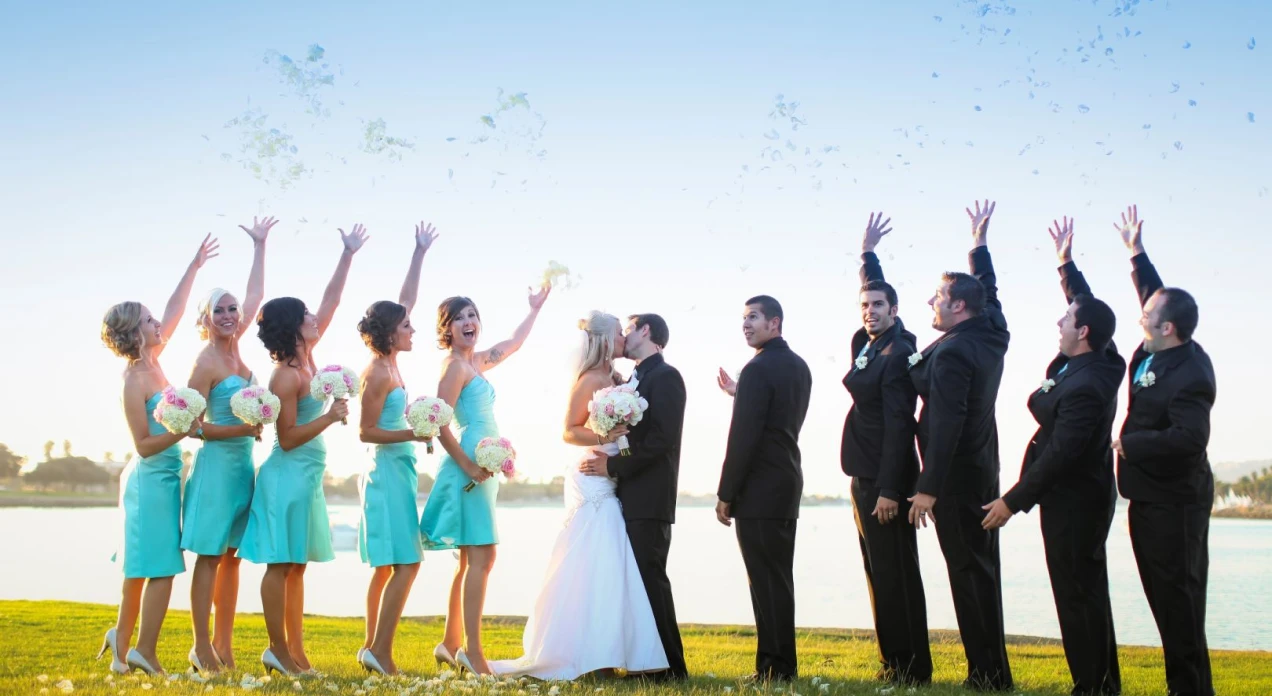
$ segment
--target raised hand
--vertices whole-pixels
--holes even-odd
[[[278,220],[272,216],[258,220],[254,215],[252,228],[243,225],[239,225],[240,229],[244,230],[253,240],[255,244],[261,244],[265,242],[270,230],[277,224]]]
[[[1073,219],[1064,216],[1063,222],[1053,221],[1053,226],[1048,229],[1056,248],[1057,254],[1062,265],[1072,261],[1072,253]]]
[[[1137,205],[1132,205],[1121,215],[1121,224],[1113,223],[1119,233],[1123,242],[1133,255],[1144,253],[1141,237],[1143,221],[1138,218]]]
[[[541,308],[550,294],[551,290],[551,285],[545,285],[540,288],[538,292],[533,292],[533,288],[528,288],[529,295],[528,299],[531,309],[536,311]]]
[[[862,246],[862,253],[873,252],[877,245],[884,236],[892,231],[888,226],[890,222],[890,218],[883,220],[883,213],[871,213],[863,239]]]
[[[369,238],[361,224],[355,224],[351,233],[346,234],[343,229],[338,229],[346,251],[351,254],[356,253]]]
[[[736,396],[737,383],[723,368],[719,368],[719,372],[717,378],[717,382],[720,389],[730,396]]]
[[[990,219],[997,204],[987,199],[983,204],[979,201],[975,201],[975,210],[965,208],[971,222],[973,238],[976,246],[985,246]]]
[[[437,238],[438,234],[433,226],[429,223],[422,222],[415,226],[415,236],[417,247],[426,252]]]
[[[208,234],[202,242],[198,251],[192,262],[192,266],[197,269],[202,267],[207,261],[219,255],[219,241]]]

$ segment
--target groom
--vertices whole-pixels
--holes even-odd
[[[632,378],[639,381],[638,389],[649,405],[641,421],[633,427],[629,436],[631,454],[611,457],[598,451],[595,458],[580,465],[580,470],[587,475],[608,476],[617,480],[617,494],[621,503],[633,552],[642,577],[670,668],[655,677],[659,680],[682,680],[688,677],[674,606],[671,587],[666,570],[678,490],[677,483],[686,391],[680,372],[665,362],[662,353],[668,342],[669,332],[666,322],[658,314],[638,314],[630,317],[624,332],[626,344],[624,356],[637,362]]]

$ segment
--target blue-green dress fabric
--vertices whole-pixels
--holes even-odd
[[[183,506],[183,525],[181,548],[199,555],[218,556],[240,546],[246,527],[253,493],[255,472],[253,457],[255,438],[249,436],[205,441],[196,456],[191,474],[186,484]],[[231,411],[230,399],[250,383],[239,375],[233,373],[210,390],[205,422],[222,426],[244,425]]]
[[[258,471],[246,530],[238,556],[251,562],[264,564],[321,562],[335,559],[329,520],[322,484],[326,455],[322,434],[289,451],[283,451],[276,439],[273,449]],[[306,395],[297,402],[297,425],[308,424],[323,413],[323,403]]]
[[[135,460],[127,465],[121,474],[119,506],[123,514],[123,543],[113,559],[121,563],[125,578],[159,578],[173,576],[185,571],[185,561],[180,547],[181,531],[181,446],[174,444],[160,453]],[[153,418],[153,411],[164,395],[159,391],[146,402],[146,416],[151,436],[163,434],[168,431]]]
[[[425,550],[453,549],[459,547],[498,544],[498,537],[495,516],[496,501],[499,488],[499,476],[490,477],[469,492],[462,489],[472,481],[451,456],[446,455],[441,460],[435,482],[426,502],[420,524]],[[462,389],[454,407],[454,424],[458,427],[460,446],[468,457],[475,459],[475,447],[482,439],[499,435],[493,412],[495,390],[483,376],[476,376]]]
[[[359,550],[362,561],[374,567],[419,563],[422,559],[422,551],[417,500],[418,480],[414,442],[375,445],[373,457],[360,477],[361,519],[359,529]],[[410,429],[405,417],[407,397],[404,388],[398,387],[387,394],[377,425],[381,429],[390,431]]]

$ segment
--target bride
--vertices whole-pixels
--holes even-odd
[[[493,673],[500,676],[527,676],[545,680],[571,680],[597,670],[623,669],[631,673],[663,670],[669,666],[646,592],[630,544],[613,479],[580,474],[577,461],[566,466],[565,502],[566,521],[556,540],[542,588],[527,623],[523,638],[524,656],[516,660],[489,662]],[[602,439],[586,427],[588,405],[595,391],[619,383],[613,368],[614,355],[621,355],[624,341],[618,317],[594,311],[578,325],[584,333],[584,351],[572,390],[563,438],[567,443],[579,446],[579,460],[586,459],[599,444],[610,456],[619,453],[615,441],[626,431],[620,427]]]

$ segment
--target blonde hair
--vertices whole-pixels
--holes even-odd
[[[110,307],[104,315],[101,331],[102,342],[115,354],[133,361],[141,360],[140,352],[142,343],[140,329],[142,304],[134,301],[125,301]]]
[[[616,316],[593,310],[587,318],[578,320],[578,328],[584,332],[584,344],[577,371],[576,378],[591,370],[604,367],[612,369],[612,363],[614,358],[615,336],[620,330],[621,322]]]
[[[198,306],[196,324],[201,340],[205,341],[209,340],[209,332],[206,324],[210,322],[214,311],[217,305],[224,296],[232,294],[228,291],[219,287],[211,290],[202,302]],[[242,309],[238,306],[236,313],[242,322]]]

